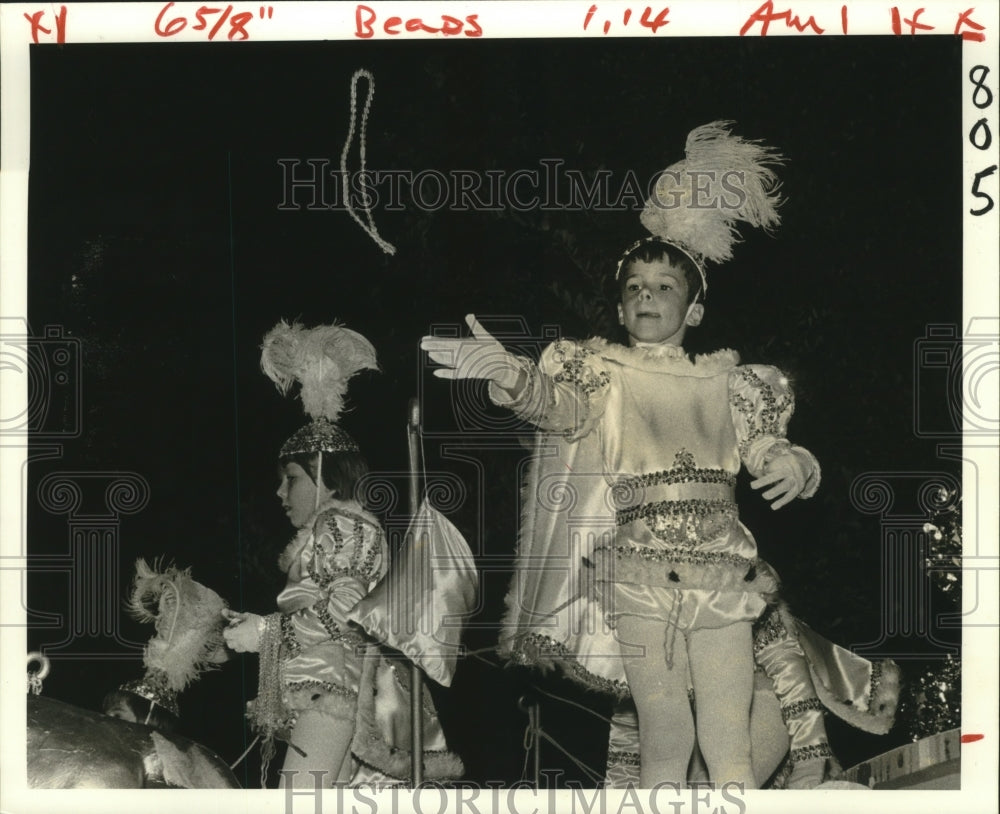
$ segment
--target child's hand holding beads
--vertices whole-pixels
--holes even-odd
[[[223,631],[223,636],[228,647],[237,652],[258,652],[260,640],[265,623],[264,618],[258,614],[232,612],[234,611],[223,610],[223,616],[229,620],[229,624]]]

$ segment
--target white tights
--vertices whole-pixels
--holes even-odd
[[[685,638],[679,635],[673,643],[673,666],[667,668],[664,641],[667,631],[665,622],[626,616],[617,621],[618,635],[622,642],[643,647],[644,655],[624,658],[625,674],[638,711],[640,746],[640,786],[647,789],[664,782],[684,784],[695,741],[695,727],[687,692],[687,681],[689,669],[694,690],[698,722],[697,739],[712,781],[719,785],[729,782],[743,783],[746,789],[757,788],[750,757],[750,710],[753,693],[753,659],[750,622],[740,622],[721,628],[695,630]]]
[[[287,753],[283,764],[279,788],[283,788],[290,783],[293,788],[313,788],[320,787],[329,788],[335,783],[347,783],[350,779],[352,762],[350,748],[355,728],[352,722],[325,714],[315,710],[306,710],[299,713],[297,722],[291,734]],[[311,772],[323,772],[319,779]]]

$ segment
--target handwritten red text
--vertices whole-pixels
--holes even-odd
[[[926,10],[923,8],[918,8],[913,14],[911,18],[903,18],[902,23],[909,27],[909,34],[914,35],[918,30],[927,31],[933,30],[935,26],[919,22],[919,17]],[[892,27],[893,33],[898,36],[902,34],[901,15],[898,7],[892,7],[891,11]]]
[[[481,37],[483,33],[476,14],[466,15],[464,19],[441,13],[438,19],[428,22],[421,18],[412,18],[406,19],[396,16],[387,17],[379,23],[382,33],[391,36],[419,32],[442,35],[446,37],[461,35],[468,37]],[[366,39],[374,37],[378,16],[375,10],[365,5],[357,5],[355,14],[356,20],[355,37]]]
[[[193,15],[193,22],[183,15],[170,17],[169,12],[175,4],[172,0],[162,8],[156,18],[154,28],[157,35],[165,38],[177,35],[191,24],[191,31],[207,31],[207,40],[212,41],[221,31],[226,31],[226,38],[231,41],[244,41],[250,37],[246,27],[256,17],[270,20],[273,16],[273,6],[260,6],[258,12],[246,10],[234,12],[234,7],[231,3],[224,8],[218,7],[201,6]]]
[[[739,32],[739,36],[743,36],[756,24],[761,23],[760,36],[766,36],[771,22],[783,21],[787,27],[794,28],[800,33],[810,28],[815,34],[824,34],[824,29],[819,26],[811,14],[804,22],[790,10],[775,12],[773,1],[769,0],[752,13]]]
[[[975,9],[971,8],[960,14],[954,30],[954,35],[961,35],[962,39],[972,41],[981,42],[985,40],[985,34],[981,33],[986,27],[972,20],[971,15]],[[972,31],[964,30],[964,26],[968,26]]]
[[[668,18],[669,7],[662,7],[655,15],[652,7],[646,6],[638,17],[636,25],[649,29],[654,34],[662,27],[670,23]],[[583,29],[587,31],[598,9],[597,4],[592,4],[584,18]],[[621,26],[629,26],[633,19],[633,12],[632,8],[625,8],[622,14]],[[609,33],[612,27],[612,19],[603,19],[602,30],[605,35]]]
[[[24,18],[28,21],[31,26],[31,32],[32,40],[35,44],[39,44],[39,33],[50,35],[53,33],[51,28],[46,27],[41,23],[45,16],[46,11],[42,10],[32,14],[24,13]],[[66,6],[61,6],[59,13],[55,15],[55,21],[54,23],[57,43],[62,44],[66,42],[66,32],[67,10]]]

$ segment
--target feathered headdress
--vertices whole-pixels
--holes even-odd
[[[297,323],[290,324],[282,320],[265,335],[262,347],[261,366],[263,371],[285,395],[296,381],[301,385],[300,396],[305,412],[313,420],[287,440],[281,450],[281,456],[305,452],[320,452],[358,451],[357,444],[336,424],[345,404],[344,399],[350,378],[363,369],[378,369],[375,349],[367,339],[357,332],[336,324],[307,329]]]
[[[129,613],[140,622],[153,622],[157,634],[150,639],[144,650],[143,660],[146,671],[143,679],[125,684],[120,689],[137,694],[162,706],[178,716],[177,695],[205,671],[215,668],[227,658],[223,633],[225,621],[220,612],[228,605],[215,592],[192,579],[189,569],[180,570],[173,565],[159,570],[159,563],[150,565],[140,558],[136,563],[136,573],[127,606]]]
[[[733,245],[740,240],[738,225],[744,223],[770,231],[779,224],[780,186],[773,168],[784,163],[784,158],[772,148],[758,141],[747,140],[731,134],[732,121],[719,120],[699,127],[690,132],[687,139],[684,159],[670,166],[661,173],[640,217],[641,223],[654,237],[677,247],[690,256],[701,273],[703,286],[707,288],[705,262],[720,263],[731,259]],[[637,244],[629,248],[623,258],[636,248]],[[622,260],[615,275],[620,275]]]

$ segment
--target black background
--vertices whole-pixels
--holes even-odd
[[[529,350],[551,325],[568,335],[616,334],[606,282],[621,248],[644,234],[635,211],[470,212],[375,209],[375,222],[399,253],[389,258],[343,210],[315,211],[278,211],[285,193],[279,159],[327,159],[335,170],[348,128],[349,79],[356,68],[370,68],[377,82],[367,139],[369,169],[540,170],[540,159],[562,158],[566,168],[646,179],[681,157],[687,131],[713,119],[734,119],[738,133],[777,146],[788,159],[780,174],[787,200],[776,236],[748,233],[733,262],[712,272],[705,324],[690,335],[689,350],[735,347],[746,361],[778,364],[794,381],[799,403],[789,436],[815,453],[824,468],[820,494],[775,514],[741,482],[742,517],[784,579],[787,597],[799,616],[844,647],[876,641],[882,628],[881,519],[853,506],[849,487],[864,472],[957,472],[914,427],[915,403],[934,426],[948,426],[947,394],[938,386],[921,391],[913,360],[928,326],[961,321],[961,50],[957,37],[839,39],[527,40],[63,46],[32,49],[31,169],[29,215],[29,320],[35,334],[52,325],[80,344],[82,432],[28,470],[29,646],[48,649],[55,662],[45,695],[96,709],[104,693],[142,671],[137,647],[151,632],[116,611],[111,635],[69,637],[68,574],[40,566],[68,552],[69,519],[41,507],[36,488],[52,472],[138,473],[149,486],[149,504],[118,522],[117,580],[95,587],[123,601],[135,557],[167,556],[240,608],[269,612],[282,579],[273,561],[291,535],[276,498],[276,449],[303,420],[297,401],[281,398],[258,368],[260,338],[282,316],[314,324],[338,319],[367,336],[378,350],[382,372],[356,378],[344,423],[401,498],[382,513],[391,526],[405,510],[407,400],[423,397],[427,469],[458,474],[467,488],[444,507],[466,536],[483,569],[482,603],[465,638],[473,651],[493,646],[516,535],[519,468],[528,455],[510,432],[506,443],[458,433],[450,386],[429,376],[418,349],[419,336],[475,311],[490,328],[523,324]],[[494,655],[462,661],[451,691],[434,690],[450,742],[466,762],[468,779],[514,781],[522,777],[524,716],[516,700],[532,684],[607,714],[607,702],[558,680],[497,666]],[[247,658],[205,677],[182,697],[184,731],[232,761],[246,745],[242,705],[256,693],[256,665]],[[576,756],[601,772],[607,733],[600,720],[543,696],[543,727]],[[859,735],[831,721],[831,738],[845,766],[907,740],[900,727],[884,739]],[[885,644],[886,655],[936,653],[939,648],[920,636]],[[583,780],[571,761],[546,744],[542,764]],[[253,756],[242,779],[256,783]]]

